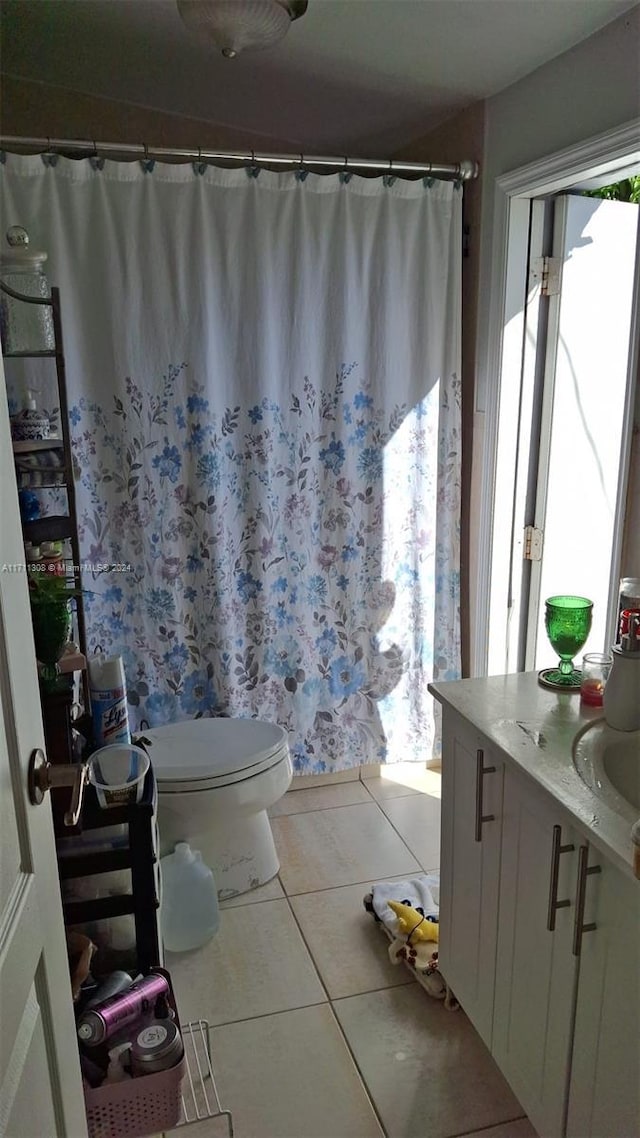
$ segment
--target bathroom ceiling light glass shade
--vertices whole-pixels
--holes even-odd
[[[270,47],[285,36],[292,21],[303,15],[308,5],[308,0],[177,0],[177,6],[181,17],[188,28],[216,45],[226,58],[234,58],[242,51]]]

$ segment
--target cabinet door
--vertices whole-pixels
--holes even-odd
[[[504,784],[500,908],[492,1054],[535,1127],[544,1138],[559,1138],[563,1133],[572,1039],[572,1016],[577,975],[576,958],[571,954],[579,841],[559,808],[513,771],[506,770]],[[561,903],[550,916],[550,899]]]
[[[596,850],[589,850],[589,867],[600,866],[600,873],[587,877],[584,922],[596,924],[596,929],[583,933],[580,953],[579,975],[567,1133],[570,1138],[631,1138],[640,1132],[640,882],[627,877]]]
[[[443,718],[442,802],[439,964],[442,973],[485,1043],[491,1045],[497,928],[503,764],[495,760],[483,740],[462,718],[445,707]]]

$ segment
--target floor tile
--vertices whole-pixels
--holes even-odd
[[[189,1123],[189,1128],[188,1132],[189,1138],[228,1138],[229,1132],[225,1117],[220,1117],[212,1119],[208,1118],[202,1121]],[[156,1138],[168,1138],[169,1134],[172,1138],[183,1138],[187,1132],[181,1127],[166,1132],[162,1135],[156,1136]]]
[[[371,799],[361,781],[352,781],[308,789],[298,789],[290,791],[269,810],[270,817],[274,817],[334,807],[364,803],[369,803]]]
[[[277,900],[230,908],[222,912],[220,928],[215,937],[202,948],[189,953],[166,955],[166,966],[172,975],[180,1015],[183,1020],[202,1018],[215,1025],[306,1006],[326,1000],[326,996],[286,900]]]
[[[382,1138],[383,1134],[339,1029],[328,1005],[284,1013],[217,1028],[212,1032],[212,1050],[218,1087],[223,1105],[233,1112],[235,1138]],[[223,1130],[205,1130],[203,1125],[200,1138],[225,1134]]]
[[[364,910],[363,897],[369,890],[368,885],[359,884],[291,897],[291,905],[313,959],[331,998],[337,998],[382,988],[415,982],[405,967],[391,965],[388,954],[388,941],[377,926],[372,915]]]
[[[371,1097],[375,1103],[389,1138],[411,1138],[427,1134],[432,1138],[447,1138],[522,1116],[523,1112],[484,1045],[462,1011],[449,1012],[416,984],[338,1000],[333,1006]]]
[[[220,903],[220,909],[235,907],[242,905],[253,904],[263,901],[279,899],[285,896],[284,891],[278,877],[274,877],[272,880],[263,885]]]
[[[439,772],[427,768],[423,765],[418,763],[400,763],[388,765],[382,769],[381,776],[377,778],[367,778],[363,780],[367,788],[376,800],[380,802],[390,798],[402,797],[419,793],[427,794],[439,798],[441,791],[441,776]]]
[[[537,1133],[526,1118],[521,1118],[491,1128],[474,1131],[468,1135],[465,1134],[465,1138],[538,1138]]]
[[[439,799],[424,795],[413,795],[408,797],[395,798],[386,800],[381,803],[382,809],[424,870],[438,869],[440,862],[440,830],[441,804]]]
[[[382,878],[414,872],[420,867],[379,807],[372,802],[280,817],[272,819],[272,827],[281,863],[280,878],[286,893],[290,895],[361,882],[370,883]]]

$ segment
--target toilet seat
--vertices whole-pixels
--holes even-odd
[[[145,731],[144,736],[150,742],[149,752],[159,792],[166,793],[184,793],[215,789],[251,778],[273,767],[288,755],[287,732],[278,725],[255,719],[227,718],[203,718],[179,722]]]

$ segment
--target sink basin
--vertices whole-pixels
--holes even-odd
[[[613,810],[633,823],[640,815],[640,731],[624,732],[611,729],[602,718],[589,725],[576,736],[573,747],[573,761],[579,775],[595,794],[607,802]]]

